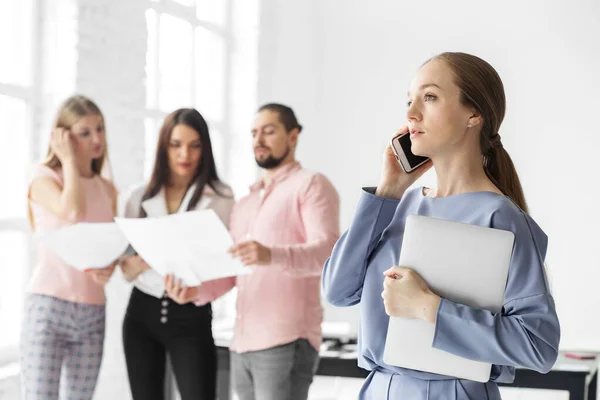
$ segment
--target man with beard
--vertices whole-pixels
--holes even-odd
[[[230,228],[235,244],[230,250],[231,254],[252,270],[251,274],[237,277],[237,319],[231,350],[232,387],[239,400],[306,400],[318,362],[318,351],[321,341],[321,324],[323,316],[320,293],[320,278],[324,262],[328,258],[339,235],[339,200],[336,190],[323,175],[306,170],[295,159],[295,152],[301,128],[292,109],[280,104],[266,104],[258,110],[252,131],[254,153],[257,164],[264,170],[262,179],[250,187],[250,193],[236,204],[231,215]]]

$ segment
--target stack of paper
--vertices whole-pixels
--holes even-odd
[[[233,245],[233,241],[227,229],[213,210],[200,210],[153,218],[116,218],[115,220],[132,246],[145,261],[157,272],[161,275],[172,274],[183,281],[185,286],[196,286],[206,281],[249,273],[249,269],[243,266],[240,261],[231,257],[226,251]]]
[[[98,268],[106,267],[115,261],[124,253],[128,246],[128,241],[118,226],[114,223],[80,223],[54,231],[36,234],[36,238],[49,249],[57,255],[67,264],[79,270]]]
[[[116,223],[81,223],[55,231],[38,235],[41,241],[68,264],[80,270],[91,268],[105,267],[123,255],[126,250],[131,248],[160,275],[172,274],[183,281],[185,286],[196,286],[206,281],[249,273],[249,268],[244,267],[240,261],[231,257],[226,251],[234,244],[227,229],[213,210],[200,210],[152,218],[115,218]]]

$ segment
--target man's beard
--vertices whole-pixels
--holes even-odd
[[[258,158],[254,158],[257,163],[259,167],[266,169],[273,169],[279,166],[288,155],[290,151],[290,147],[288,147],[285,152],[281,157],[277,158],[273,157],[273,155],[269,155],[269,157],[263,160],[259,160]]]

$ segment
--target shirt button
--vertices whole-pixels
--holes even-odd
[[[163,300],[162,302],[162,306],[165,307],[169,306],[168,305],[168,301],[167,300]]]
[[[164,324],[167,322],[167,317],[163,316],[162,318],[161,316],[160,322]]]
[[[161,309],[161,313],[162,315],[166,315],[168,311],[166,308],[162,308],[164,309]]]

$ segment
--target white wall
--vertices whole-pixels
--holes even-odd
[[[596,254],[597,228],[600,223],[596,205],[600,194],[595,167],[600,144],[597,115],[600,104],[596,96],[600,89],[600,4],[591,0],[576,2],[535,0],[526,2],[434,1],[423,3],[386,0],[356,1],[317,0],[291,3],[264,0],[263,17],[259,58],[259,102],[274,101],[287,102],[295,109],[305,129],[301,136],[298,156],[305,166],[325,173],[337,187],[342,199],[342,228],[348,228],[361,185],[375,185],[378,181],[383,148],[395,129],[405,123],[406,92],[413,73],[424,60],[441,51],[466,51],[486,59],[497,69],[503,79],[507,95],[507,115],[500,131],[505,145],[517,166],[533,216],[550,237],[547,261],[563,332],[562,347],[600,349],[600,318],[595,318],[598,307],[597,286],[600,279],[600,263]],[[428,184],[435,184],[434,174],[430,173],[422,179]],[[560,166],[562,158],[573,162],[568,167]]]

